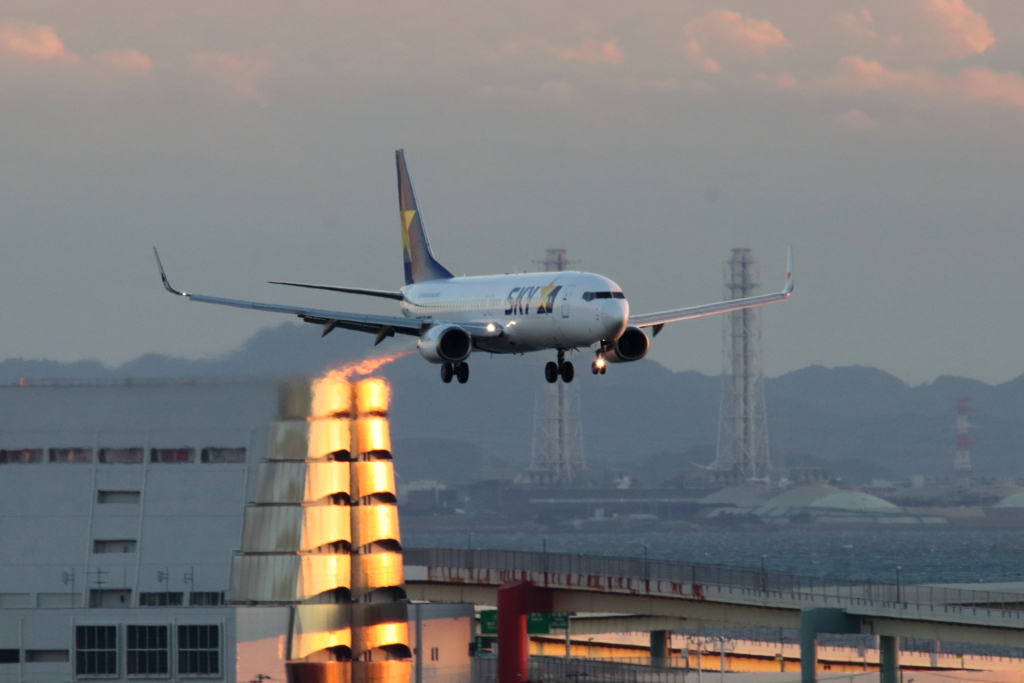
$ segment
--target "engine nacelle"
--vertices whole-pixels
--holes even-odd
[[[472,350],[472,337],[467,331],[455,325],[437,325],[426,330],[421,336],[417,344],[417,349],[422,356],[431,363],[455,363],[463,361],[469,356]]]
[[[649,350],[650,343],[646,334],[639,328],[630,326],[613,342],[603,342],[602,357],[608,362],[612,363],[633,362],[644,358]]]

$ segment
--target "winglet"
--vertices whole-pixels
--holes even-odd
[[[161,278],[164,288],[171,293],[182,296],[188,296],[184,292],[178,291],[171,286],[167,278],[156,247],[153,248]]]
[[[793,261],[792,249],[791,246],[788,250],[786,279],[783,292],[787,297],[793,292],[794,288]]]

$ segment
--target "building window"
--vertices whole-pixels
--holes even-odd
[[[192,625],[178,627],[178,674],[183,675],[200,675],[219,674],[219,625]]]
[[[17,464],[42,463],[43,453],[43,449],[2,449],[0,452],[0,464]]]
[[[96,501],[100,504],[139,504],[140,500],[140,491],[111,491],[99,490]]]
[[[223,591],[218,592],[191,592],[189,602],[190,606],[216,606],[225,604],[225,595]]]
[[[244,463],[246,460],[246,450],[244,447],[240,448],[203,448],[201,452],[201,463]]]
[[[31,607],[31,593],[0,593],[0,608],[27,608]]]
[[[430,653],[431,661],[439,661],[439,647],[432,647]]]
[[[119,589],[91,589],[89,596],[89,604],[90,608],[122,608],[130,606],[131,600],[131,590]]]
[[[194,449],[190,448],[167,448],[157,449],[151,449],[150,461],[154,463],[169,463],[173,464],[182,463],[191,463],[194,459]]]
[[[37,607],[45,609],[62,608],[73,608],[81,605],[81,593],[37,593]]]
[[[139,605],[151,607],[162,606],[181,606],[183,603],[183,592],[143,592],[139,594]]]
[[[51,448],[49,451],[49,462],[54,463],[91,463],[93,458],[93,452],[91,448]]]
[[[144,448],[100,448],[98,462],[110,464],[140,464],[143,460]]]
[[[136,553],[136,541],[129,539],[127,540],[94,540],[93,552],[98,554],[107,553]]]
[[[168,673],[169,654],[168,649],[168,626],[134,625],[127,625],[126,630],[126,665],[128,675],[143,675],[164,674]]]
[[[25,661],[28,663],[62,663],[69,662],[69,652],[66,650],[25,650]]]
[[[115,626],[77,626],[75,641],[76,665],[76,675],[117,675],[117,634]]]
[[[11,664],[20,662],[20,650],[16,649],[0,649],[0,664]]]

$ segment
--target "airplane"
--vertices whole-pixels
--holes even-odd
[[[374,346],[397,334],[418,337],[417,350],[429,362],[439,365],[443,383],[469,381],[469,358],[473,352],[512,354],[555,350],[557,360],[546,363],[544,375],[548,383],[573,381],[575,368],[564,356],[569,350],[592,349],[595,354],[590,371],[603,375],[609,363],[633,362],[645,358],[650,346],[649,329],[653,338],[669,323],[775,303],[788,299],[794,290],[792,251],[788,252],[786,280],[782,292],[654,313],[631,315],[623,289],[608,278],[594,273],[566,271],[463,277],[456,277],[435,259],[425,231],[402,150],[396,150],[396,159],[405,280],[405,286],[395,291],[277,281],[270,283],[397,300],[403,317],[355,313],[237,300],[183,292],[171,287],[155,246],[154,250],[163,285],[169,292],[193,301],[296,315],[304,321],[322,326],[322,337],[339,328],[375,334]]]

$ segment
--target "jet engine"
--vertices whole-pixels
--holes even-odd
[[[630,326],[613,342],[604,342],[601,355],[607,362],[616,363],[637,361],[645,357],[649,349],[650,342],[646,334],[639,328]]]
[[[420,354],[431,363],[456,363],[466,360],[472,351],[472,337],[467,331],[455,325],[438,325],[430,328],[423,333],[417,343],[417,348]]]

